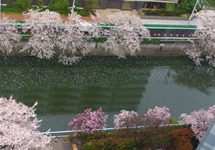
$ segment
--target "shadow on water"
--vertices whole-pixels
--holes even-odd
[[[175,74],[173,75],[174,81],[175,79],[176,84],[179,84],[183,86],[186,86],[192,89],[196,89],[206,94],[210,94],[210,88],[215,86],[215,69],[211,67],[206,66],[202,65],[204,66],[185,66],[182,68],[172,68],[175,70]]]
[[[173,94],[168,97],[168,93],[176,93],[183,88],[187,88],[188,92],[193,93],[193,97],[188,96],[183,97],[181,104],[186,105],[187,99],[194,99],[199,96],[206,94],[206,98],[211,99],[210,94],[215,95],[215,90],[210,90],[215,88],[214,69],[206,65],[196,67],[192,61],[185,57],[129,57],[126,59],[119,59],[115,57],[86,57],[76,64],[69,66],[60,64],[55,60],[42,60],[32,57],[0,57],[0,95],[6,97],[12,95],[18,100],[30,106],[36,101],[38,101],[37,113],[44,121],[46,125],[45,129],[52,127],[52,129],[65,129],[65,127],[58,127],[66,124],[72,116],[74,116],[87,108],[92,108],[96,109],[100,107],[111,116],[117,113],[122,109],[131,110],[142,112],[157,105],[167,106],[176,111],[175,114],[182,113],[177,108],[177,103]],[[201,107],[207,107],[213,103],[214,99],[207,102],[203,99],[198,104],[202,103]],[[175,89],[170,87],[173,85],[178,87]],[[159,99],[159,101],[152,101],[154,98]],[[63,122],[59,125],[56,125],[59,121]],[[193,109],[185,109],[186,112]],[[156,91],[157,88],[165,90],[160,90]],[[163,94],[166,97],[162,98]],[[198,94],[195,93],[197,90]]]

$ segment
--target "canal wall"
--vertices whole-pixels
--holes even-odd
[[[189,42],[174,42],[170,43],[163,43],[149,44],[145,44],[141,45],[141,50],[137,52],[136,51],[136,56],[185,56],[185,50],[189,48],[190,44]],[[105,51],[104,47],[101,43],[100,45],[98,45],[96,49],[89,54],[89,55],[104,56],[109,56],[113,55],[109,52]]]
[[[162,43],[157,43],[151,44],[153,43],[147,44],[142,44],[141,46],[141,50],[136,52],[135,55],[138,56],[185,56],[185,50],[189,48],[190,44],[189,42],[167,42],[169,43],[164,42]],[[101,43],[96,43],[98,44],[93,43],[92,42],[90,46],[93,50],[91,52],[86,55],[91,56],[111,56],[113,55],[110,51],[106,51],[103,44]],[[22,41],[22,43],[19,43],[18,47],[13,51],[12,55],[19,56],[30,56],[30,53],[26,51],[21,51],[23,47],[23,46],[26,42],[27,41]],[[60,52],[61,51],[57,48],[56,48],[53,50],[57,53],[54,54],[58,55]],[[4,53],[0,53],[1,56],[6,54],[4,54]],[[130,55],[128,54],[127,54],[125,55]]]

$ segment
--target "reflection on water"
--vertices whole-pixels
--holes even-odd
[[[67,66],[60,64],[54,60],[41,60],[31,57],[19,58],[17,57],[11,58],[0,57],[0,95],[8,97],[12,95],[18,100],[30,106],[37,100],[39,104],[37,110],[38,116],[43,119],[42,130],[50,128],[53,130],[59,130],[66,129],[67,122],[73,117],[87,108],[95,108],[102,107],[104,111],[109,114],[109,126],[112,126],[112,116],[117,113],[122,109],[132,110],[144,113],[148,108],[152,108],[156,105],[161,106],[166,106],[170,108],[173,115],[176,116],[184,112],[188,113],[193,110],[209,106],[215,104],[215,74],[214,69],[209,66],[195,66],[189,59],[182,57],[133,57],[125,59],[118,59],[115,57],[86,57],[78,63],[72,66]]]

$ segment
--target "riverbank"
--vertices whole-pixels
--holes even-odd
[[[189,48],[190,44],[189,42],[171,42],[167,43],[163,42],[164,43],[146,44],[142,44],[141,46],[141,50],[137,51],[134,55],[135,56],[186,56],[185,51],[185,50]],[[114,54],[109,51],[106,51],[102,43],[100,43],[96,45],[96,43],[91,43],[90,48],[91,46],[93,50],[92,50],[85,56],[114,56]],[[11,55],[14,56],[30,56],[30,55],[27,51],[23,52],[24,51],[20,52],[23,47],[26,41],[23,41],[24,43],[19,43],[19,46],[15,49]],[[54,51],[55,51],[55,55],[57,56],[59,55],[61,51],[59,49],[55,48]],[[4,56],[6,54],[0,53],[0,56]],[[83,55],[75,54],[78,56],[82,56]],[[131,54],[126,54],[126,56],[129,56]]]

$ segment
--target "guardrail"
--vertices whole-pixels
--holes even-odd
[[[48,132],[50,131],[46,132],[42,132],[42,134],[50,135],[56,137],[64,137],[70,135],[68,134],[80,133],[78,132],[82,132],[85,130],[69,130],[65,131],[54,131]],[[188,124],[169,124],[167,125],[159,125],[159,127],[163,127],[178,126],[191,126]],[[116,128],[105,128],[103,129],[98,129],[95,131],[106,131],[111,132],[116,130]],[[146,128],[146,126],[140,126],[136,127],[130,127],[131,129],[134,128],[132,129],[141,128]],[[123,128],[119,128],[122,129],[126,129],[125,127]]]

